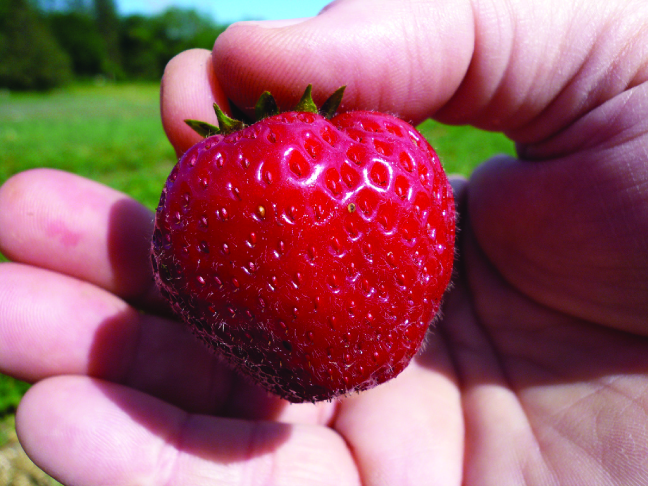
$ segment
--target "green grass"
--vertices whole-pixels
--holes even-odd
[[[507,154],[515,156],[514,143],[502,134],[483,131],[467,126],[454,126],[444,125],[429,119],[417,127],[421,133],[426,137],[437,152],[447,173],[469,176],[475,167],[490,157],[496,154]]]
[[[26,383],[16,380],[4,375],[0,374],[0,417],[13,412],[16,408],[23,394],[27,391],[28,387]],[[2,445],[2,441],[0,439],[0,446]]]
[[[47,94],[13,94],[0,96],[0,183],[17,172],[36,167],[53,167],[73,172],[122,190],[152,207],[156,204],[164,181],[175,161],[175,154],[165,137],[160,120],[158,105],[158,86],[153,84],[145,85],[131,85],[79,86]]]
[[[153,84],[109,85],[104,86],[80,85],[46,94],[14,93],[0,92],[0,184],[16,173],[35,167],[51,167],[73,172],[103,183],[129,194],[151,208],[155,207],[163,184],[176,159],[174,152],[165,137],[160,120],[158,104],[158,86]],[[418,127],[438,152],[447,172],[469,175],[477,164],[496,153],[514,154],[513,144],[502,135],[484,132],[468,127],[450,127],[429,120]],[[14,410],[27,385],[0,374],[0,416]]]

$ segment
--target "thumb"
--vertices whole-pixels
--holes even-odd
[[[307,84],[313,84],[316,103],[342,85],[348,85],[341,110],[370,109],[391,113],[415,124],[434,116],[443,123],[470,124],[487,130],[502,131],[519,144],[534,145],[551,138],[593,109],[622,92],[647,80],[647,19],[647,6],[637,1],[600,2],[554,0],[521,2],[502,0],[336,0],[315,17],[288,22],[242,22],[231,25],[215,42],[212,58],[214,72],[227,97],[243,110],[251,110],[259,94],[269,89],[284,110],[296,103]],[[536,147],[535,158],[551,157],[554,151],[571,152],[585,142],[572,136],[569,146]]]
[[[248,112],[260,94],[268,90],[275,96],[281,108],[288,109],[296,102],[308,83],[314,86],[314,99],[318,104],[341,85],[348,86],[341,109],[363,108],[392,113],[414,123],[422,122],[451,97],[463,78],[472,55],[474,41],[471,2],[452,0],[435,1],[435,8],[424,7],[421,2],[348,0],[332,2],[316,17],[287,21],[240,22],[232,25],[217,39],[213,52],[213,65],[219,82],[229,99]],[[454,25],[453,39],[432,38],[430,26]],[[413,20],[420,18],[427,28]]]

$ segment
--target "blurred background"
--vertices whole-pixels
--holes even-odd
[[[323,0],[303,0],[299,2],[279,2],[256,0],[243,2],[223,1],[204,2],[196,0],[0,0],[0,86],[15,90],[36,89],[42,90],[63,86],[75,80],[102,79],[114,81],[159,79],[166,63],[174,54],[192,47],[211,48],[217,35],[231,23],[240,20],[292,18],[316,15],[327,2]]]
[[[176,161],[176,157],[163,132],[158,109],[159,81],[167,61],[182,50],[198,47],[211,49],[216,38],[230,23],[237,21],[294,18],[316,15],[328,2],[324,0],[279,1],[269,0],[218,0],[207,2],[200,0],[0,0],[0,184],[16,173],[35,167],[52,167],[77,173],[125,192],[153,209],[157,203],[163,183]],[[429,120],[418,127],[438,152],[447,172],[469,175],[477,164],[496,153],[514,154],[513,144],[501,134],[488,133],[469,127],[451,127]],[[17,441],[14,425],[15,410],[29,385],[0,373],[0,486],[58,485],[28,460]]]

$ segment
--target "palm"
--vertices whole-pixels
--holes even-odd
[[[515,483],[538,484],[555,481],[559,484],[571,484],[576,481],[589,484],[630,483],[635,476],[644,473],[633,466],[644,463],[645,433],[647,374],[646,337],[630,335],[561,313],[539,304],[505,281],[485,258],[472,240],[466,244],[466,264],[465,281],[459,284],[458,293],[450,297],[449,316],[442,331],[449,346],[461,386],[466,431],[464,448],[466,459],[465,477],[468,483]],[[452,317],[451,310],[461,309],[462,317]],[[622,457],[622,450],[627,450],[630,456]]]

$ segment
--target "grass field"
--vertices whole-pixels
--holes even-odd
[[[175,160],[174,152],[164,136],[158,109],[158,86],[153,84],[145,85],[133,85],[79,86],[45,95],[29,94],[11,94],[0,99],[0,183],[16,172],[35,167],[54,167],[80,174],[126,192],[151,207],[156,203],[161,187]]]
[[[164,181],[175,161],[175,155],[164,134],[159,118],[157,85],[128,84],[99,86],[82,85],[46,94],[19,94],[0,92],[0,184],[16,173],[35,167],[51,167],[73,172],[101,182],[129,194],[151,208],[155,207]],[[466,127],[450,127],[428,121],[419,127],[437,150],[448,172],[468,175],[478,163],[496,153],[514,153],[513,144],[502,135],[488,133]],[[0,375],[0,418],[13,412],[27,385]]]

